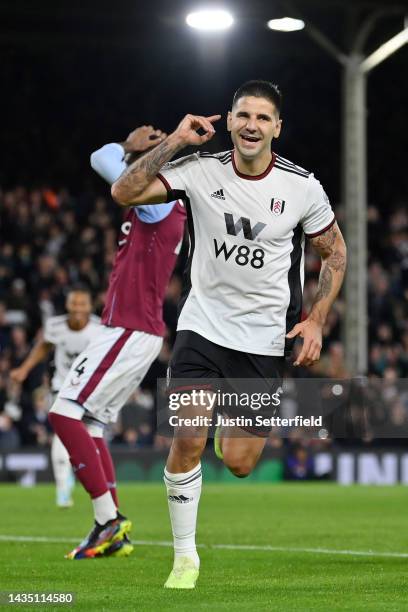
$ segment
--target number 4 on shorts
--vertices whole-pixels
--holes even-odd
[[[84,364],[89,359],[85,357],[77,366],[74,370],[78,375],[78,377],[82,375],[84,373],[85,369]]]

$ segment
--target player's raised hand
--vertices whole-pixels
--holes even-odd
[[[183,146],[192,145],[200,146],[210,140],[214,136],[215,132],[213,125],[214,122],[218,121],[221,117],[221,115],[215,115],[207,117],[188,114],[182,120],[173,134],[173,135]],[[200,129],[205,133],[202,134],[197,133]]]
[[[167,134],[158,129],[155,129],[152,125],[146,126],[145,125],[137,128],[129,134],[124,142],[120,143],[123,147],[126,153],[143,152],[148,150],[162,142],[167,136]]]
[[[27,377],[28,374],[25,368],[19,367],[10,371],[10,377],[12,381],[19,383],[23,383]]]
[[[312,319],[307,319],[302,322],[294,326],[292,330],[285,336],[288,338],[294,338],[297,336],[303,337],[303,346],[301,351],[294,364],[296,366],[311,366],[319,360],[322,346],[322,327],[317,322]]]

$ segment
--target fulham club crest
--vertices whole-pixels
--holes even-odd
[[[284,210],[285,206],[285,201],[278,198],[272,198],[271,203],[271,211],[274,215],[278,216],[282,214]]]

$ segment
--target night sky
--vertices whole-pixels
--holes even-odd
[[[103,190],[103,184],[89,169],[89,154],[104,143],[123,140],[131,129],[143,122],[171,132],[185,113],[209,114],[222,113],[224,122],[233,92],[244,80],[262,78],[277,82],[283,91],[283,134],[274,147],[279,154],[316,173],[334,202],[339,201],[341,182],[341,68],[303,32],[287,34],[269,31],[265,26],[266,19],[290,13],[271,1],[234,1],[222,4],[234,13],[237,25],[228,33],[206,36],[189,29],[184,23],[185,12],[203,3],[167,0],[99,2],[1,1],[0,14],[1,142],[0,184],[4,187],[20,184],[31,185],[69,186],[74,193],[87,188]],[[369,199],[384,209],[407,199],[408,175],[405,167],[408,119],[408,49],[408,44],[370,74],[368,84],[368,125]],[[301,12],[346,51],[353,27],[382,3],[374,1],[348,2],[299,0],[294,2]],[[402,15],[387,15],[380,20],[367,41],[366,51],[370,52],[403,27]],[[231,146],[224,124],[218,126],[217,136],[205,149],[223,150]]]

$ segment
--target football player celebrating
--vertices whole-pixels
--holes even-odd
[[[118,413],[127,399],[137,388],[160,351],[165,330],[163,319],[163,304],[166,288],[173,270],[183,239],[185,216],[184,206],[177,199],[161,206],[148,206],[129,209],[124,218],[119,238],[119,246],[110,278],[102,320],[102,326],[97,337],[76,359],[62,385],[49,415],[50,422],[68,450],[71,462],[77,477],[92,499],[95,521],[94,527],[82,543],[66,556],[70,559],[80,559],[106,555],[126,556],[133,550],[127,536],[131,526],[130,521],[119,513],[113,462],[103,436],[104,425],[117,419]],[[125,142],[108,144],[91,155],[91,166],[111,184],[126,168],[126,159],[155,146],[165,138],[164,133],[149,126],[143,126],[131,132]]]
[[[210,117],[187,115],[169,137],[155,149],[131,164],[112,187],[112,195],[119,204],[131,206],[172,200],[175,196],[185,198],[191,243],[186,291],[178,321],[178,331],[170,366],[171,379],[256,379],[257,391],[268,392],[272,379],[279,388],[285,355],[289,353],[296,336],[303,337],[303,346],[295,365],[310,365],[319,360],[324,322],[343,282],[346,258],[345,245],[326,194],[314,175],[271,151],[271,143],[281,132],[281,95],[277,86],[265,81],[251,81],[242,85],[235,94],[226,122],[235,148],[218,154],[198,153],[165,164],[187,145],[203,145],[215,134],[214,124],[221,115]],[[165,471],[165,480],[174,539],[175,556],[173,569],[165,585],[169,588],[194,588],[199,572],[199,562],[195,542],[196,519],[202,481],[200,459],[206,443],[207,430],[206,426],[185,432],[181,426],[176,428]],[[218,440],[224,462],[237,477],[245,477],[255,466],[265,445],[268,427],[258,429],[251,423],[249,430],[235,426]],[[303,258],[305,234],[321,256],[322,264],[318,288],[313,306],[307,318],[301,323],[303,278]],[[265,416],[274,414],[272,408]]]
[[[47,359],[54,349],[54,357],[55,369],[51,384],[53,395],[57,394],[74,360],[86,347],[97,334],[100,327],[100,319],[92,314],[92,302],[89,290],[78,286],[69,290],[66,300],[66,305],[67,314],[48,318],[35,346],[21,365],[10,372],[10,376],[15,382],[23,383],[33,368]],[[51,452],[51,458],[54,476],[56,483],[56,502],[58,507],[67,508],[73,505],[72,492],[75,482],[68,454],[59,437],[55,434],[52,439]]]

